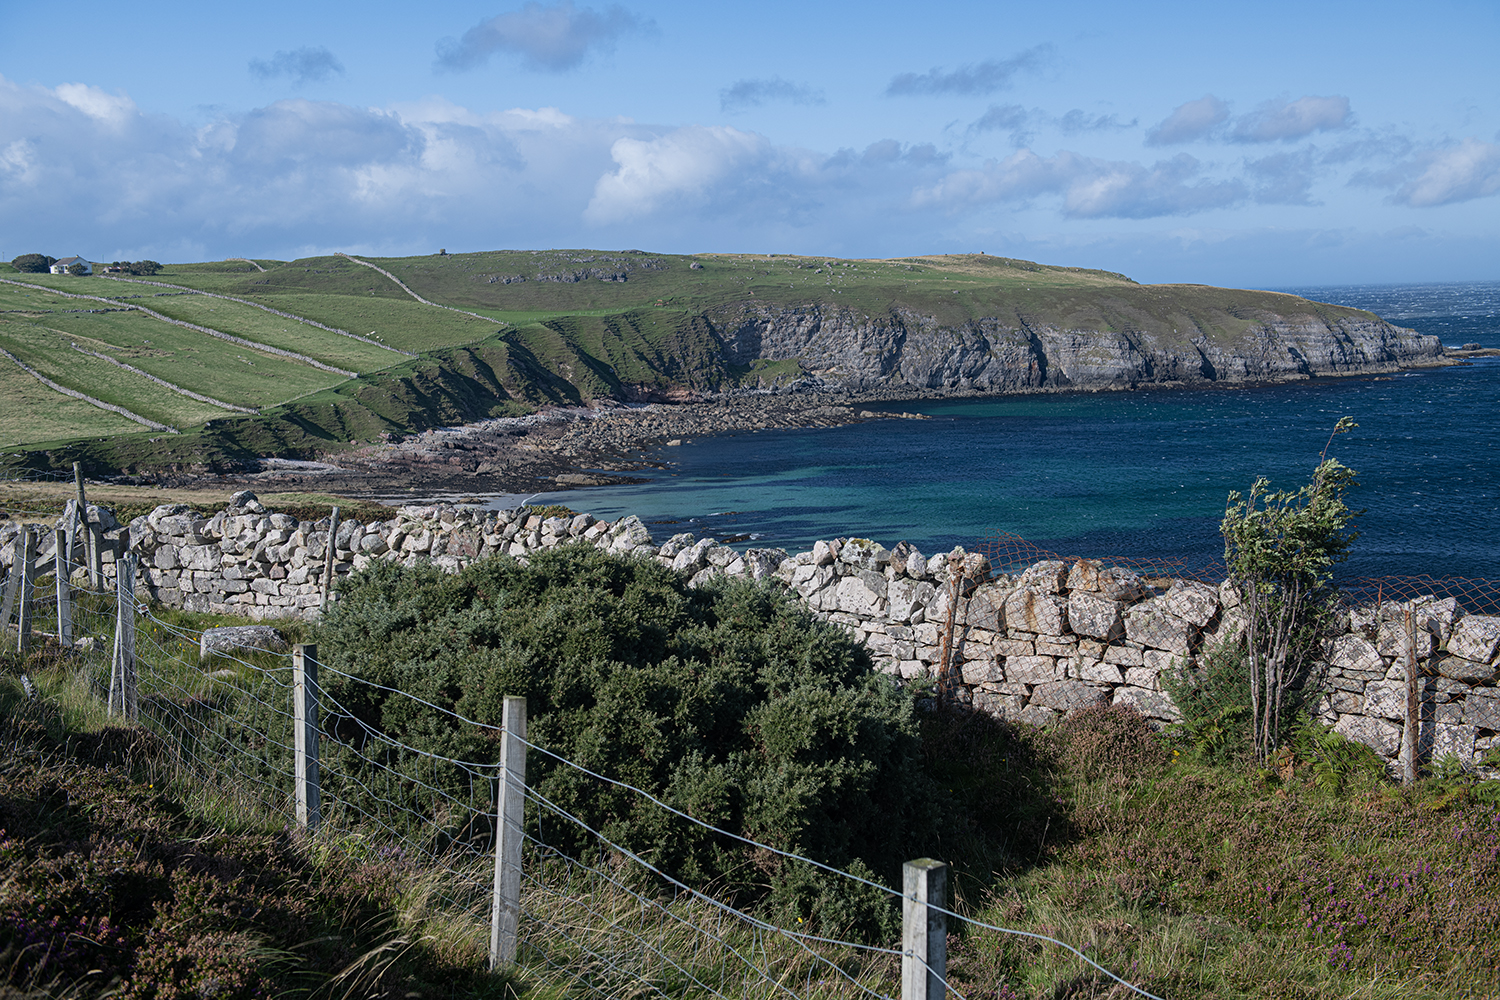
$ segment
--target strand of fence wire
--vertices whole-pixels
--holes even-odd
[[[521,737],[516,738],[526,746],[586,775],[640,796],[667,811],[712,832],[760,850],[768,851],[786,859],[811,865],[836,876],[850,880],[905,900],[921,902],[881,883],[846,872],[824,863],[753,840],[703,821],[670,805],[648,792],[628,783],[602,775]],[[927,901],[928,908],[960,921],[1003,934],[1028,938],[1054,944],[1070,952],[1098,971],[1138,994],[1156,1000],[1161,999],[1120,977],[1096,962],[1074,946],[1047,935],[991,924]]]
[[[341,806],[355,810],[396,841],[410,841],[409,824],[396,823],[391,817],[403,815],[415,817],[421,825],[432,825],[438,821],[436,804],[429,814],[397,801],[391,790],[395,783],[411,783],[415,793],[430,793],[434,800],[445,801],[456,809],[482,813],[488,808],[489,788],[496,763],[465,761],[414,747],[393,738],[364,720],[356,710],[342,703],[325,682],[319,686],[320,711],[324,714],[324,729],[333,734],[355,728],[360,739],[359,753],[351,755],[386,778],[383,788],[347,767],[340,768],[339,753],[324,754],[320,764],[325,776],[323,787],[333,808]],[[419,774],[393,766],[383,754],[365,749],[371,740],[398,754],[423,759],[434,765],[448,765],[461,769],[470,791],[463,799],[439,783],[423,780]],[[147,610],[144,619],[189,643],[203,632],[163,621]],[[266,666],[242,659],[231,652],[220,652],[216,657],[254,672],[265,672]],[[387,808],[383,816],[357,804],[366,799]],[[340,795],[340,779],[364,795]],[[347,734],[344,739],[329,741],[330,750],[352,744]],[[284,654],[261,654],[283,659],[282,670],[290,670],[290,656]],[[484,802],[476,802],[475,783],[484,787]],[[278,714],[289,727],[293,714],[278,708]],[[281,682],[284,697],[290,699],[291,683]],[[289,744],[280,743],[281,749],[290,749]],[[335,670],[327,673],[348,677]],[[170,657],[181,659],[164,650]]]

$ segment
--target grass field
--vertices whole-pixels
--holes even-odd
[[[204,326],[261,343],[306,355],[333,366],[361,372],[375,371],[404,360],[404,356],[396,351],[375,346],[234,302],[200,295],[183,295],[154,301],[148,306],[170,317]]]
[[[0,397],[6,404],[0,408],[0,450],[85,437],[124,435],[145,430],[141,426],[113,413],[56,392],[42,384],[7,359],[0,358]]]
[[[36,324],[0,320],[0,345],[48,378],[70,387],[86,387],[87,394],[108,403],[123,407],[140,416],[176,428],[193,425],[226,414],[224,410],[171,391],[134,373],[73,349],[67,336]]]
[[[187,389],[242,406],[264,407],[339,383],[342,377],[273,355],[263,354],[134,312],[96,314],[52,314],[31,322],[35,325],[57,331],[86,348],[115,356],[120,360]]]

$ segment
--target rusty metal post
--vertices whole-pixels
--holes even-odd
[[[1402,775],[1403,784],[1410,785],[1417,781],[1417,759],[1418,731],[1421,723],[1420,712],[1420,701],[1416,649],[1416,640],[1411,611],[1409,606],[1405,612],[1406,648],[1405,680],[1406,684],[1405,715],[1401,747]]]
[[[325,552],[322,600],[320,606],[320,611],[326,609],[332,598],[336,561],[335,555],[336,537],[339,525],[340,513],[338,506],[332,506],[327,540]]]

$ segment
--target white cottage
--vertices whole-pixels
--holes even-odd
[[[93,264],[85,259],[77,256],[71,256],[57,261],[50,266],[50,272],[54,274],[66,274],[73,264],[81,264],[85,269],[84,273],[93,274]]]

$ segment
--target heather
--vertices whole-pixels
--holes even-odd
[[[211,818],[187,809],[172,782],[164,745],[145,732],[110,728],[92,733],[66,733],[45,705],[19,706],[7,696],[0,792],[0,984],[0,995],[242,1000],[275,996],[499,995],[504,983],[481,974],[476,952],[454,937],[446,940],[417,919],[421,875],[391,859],[361,857],[358,851],[314,851],[253,811]]]

